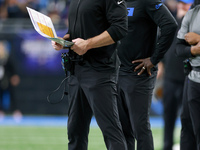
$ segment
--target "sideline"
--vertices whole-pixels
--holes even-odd
[[[0,119],[0,126],[67,126],[67,121],[68,117],[66,116],[24,116],[21,118],[14,118],[11,116],[5,116],[5,117]],[[151,127],[154,128],[162,128],[163,126],[163,121],[162,117],[150,117]],[[91,127],[97,127],[97,123],[94,117],[93,117],[91,121]],[[179,127],[181,126],[180,121],[180,119],[178,119],[176,123],[176,126]]]

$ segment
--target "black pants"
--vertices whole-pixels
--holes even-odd
[[[156,74],[155,73],[151,75],[153,76],[143,75],[140,76],[136,75],[120,75],[119,77],[118,88],[119,96],[120,94],[118,105],[120,117],[124,134],[127,142],[128,148],[128,150],[134,150],[135,148],[135,138],[137,141],[137,150],[153,150],[154,148],[153,143],[153,139],[150,124],[149,116],[153,90],[154,89],[155,81]]]
[[[68,122],[68,140],[69,138],[68,149],[71,150],[87,150],[88,144],[88,140],[89,128],[92,115],[94,115],[99,126],[103,134],[104,139],[106,146],[108,150],[127,150],[127,147],[124,135],[123,134],[121,125],[119,120],[119,116],[117,106],[117,90],[116,83],[118,76],[118,71],[111,73],[106,73],[98,72],[94,70],[90,67],[86,65],[82,66],[76,65],[75,68],[75,75],[71,75],[69,79],[69,99],[70,105],[69,103]]]
[[[179,111],[182,105],[182,97],[183,93],[184,81],[182,83],[180,80],[180,82],[168,79],[164,79],[164,88],[163,103],[164,111],[163,115],[164,121],[164,150],[172,150],[173,144],[173,139],[175,124],[178,114]]]
[[[183,110],[181,116],[182,129],[181,130],[181,150],[200,150],[200,83],[197,83],[192,81],[187,78],[186,78],[185,82],[183,100]]]
[[[14,98],[15,94],[14,87],[13,88],[10,84],[6,89],[2,88],[0,88],[0,111],[7,111],[5,112],[10,111],[14,111],[18,109],[17,104],[15,100],[15,96]],[[3,105],[3,100],[5,92],[6,93],[8,93],[10,97],[8,98],[10,98],[9,101],[10,99],[9,106],[6,106],[9,108],[5,108]]]

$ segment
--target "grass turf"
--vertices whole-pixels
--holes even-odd
[[[31,127],[27,126],[0,126],[0,150],[67,150],[67,128],[65,127],[55,127],[33,126]],[[95,127],[91,127],[89,137],[89,142],[88,149],[91,150],[106,150],[103,139],[102,134],[99,128]],[[153,134],[155,150],[161,150],[162,148],[163,142],[163,132],[162,128],[153,128],[152,130]],[[175,142],[178,143],[179,141],[180,130],[178,127],[175,131]]]

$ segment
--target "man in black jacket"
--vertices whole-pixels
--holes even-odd
[[[70,48],[69,53],[72,63],[70,71],[71,73],[68,81],[69,83],[69,94],[68,101],[69,99],[68,124],[68,137],[69,141],[68,146],[68,150],[87,150],[88,140],[89,127],[92,115],[94,115],[99,126],[103,134],[105,143],[108,150],[126,150],[127,147],[119,119],[117,105],[117,87],[116,87],[118,72],[120,63],[116,53],[117,41],[124,37],[127,32],[127,9],[123,0],[73,0],[70,5],[69,12],[69,29],[67,34],[62,38],[74,42],[74,45]],[[52,41],[53,46],[57,51],[64,47]]]
[[[119,107],[120,117],[123,129],[127,142],[129,150],[135,150],[135,137],[137,141],[137,150],[154,150],[152,134],[150,125],[149,116],[153,90],[157,71],[156,65],[163,57],[165,53],[171,44],[173,40],[177,26],[177,24],[174,18],[164,4],[159,0],[127,0],[128,18],[128,35],[121,40],[121,44],[118,48],[118,54],[122,63],[120,68],[119,77],[119,91],[118,89],[120,97],[119,102]],[[157,41],[157,28],[159,27],[161,31],[161,35]]]

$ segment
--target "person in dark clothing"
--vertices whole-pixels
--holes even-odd
[[[176,31],[177,25],[176,21],[167,8],[160,0],[127,0],[128,18],[128,35],[120,41],[121,43],[118,48],[118,54],[121,61],[118,84],[119,100],[118,105],[120,118],[127,143],[129,150],[135,150],[135,138],[137,141],[137,150],[154,150],[153,139],[150,125],[149,116],[153,90],[157,72],[157,64],[163,57],[165,53],[171,44]],[[157,29],[159,26],[161,30],[161,35],[157,42]]]
[[[17,105],[15,98],[15,94],[14,87],[18,85],[20,81],[20,79],[16,71],[14,64],[10,55],[8,51],[9,51],[7,47],[9,45],[7,41],[0,41],[0,120],[3,120],[5,113],[6,112],[11,111],[13,112],[13,116],[16,121],[20,121],[22,116],[22,114]],[[9,95],[9,100],[5,98],[5,95]],[[7,106],[3,105],[7,102]]]
[[[163,150],[172,150],[173,144],[174,143],[173,138],[176,120],[179,115],[180,110],[182,105],[182,100],[184,81],[185,78],[183,64],[184,59],[182,58],[177,57],[174,52],[176,47],[177,38],[174,35],[174,39],[172,44],[168,51],[166,53],[163,60],[159,63],[158,68],[158,73],[157,77],[158,79],[163,78],[164,81],[163,86],[163,105],[164,133],[164,141]],[[193,2],[193,0],[180,0],[177,4],[177,10],[176,17],[175,17],[178,23],[178,28],[176,33],[177,35],[178,30],[180,27],[182,19],[185,14],[189,9],[191,5]],[[160,72],[164,72],[164,77],[160,76]]]
[[[70,2],[69,11],[69,26],[68,33],[62,38],[74,42],[74,45],[70,48],[69,53],[72,63],[70,71],[70,75],[68,81],[69,89],[68,94],[69,107],[68,114],[68,150],[87,150],[89,127],[92,115],[94,115],[99,126],[103,134],[105,143],[108,150],[127,150],[127,146],[119,118],[117,106],[117,86],[116,88],[119,66],[120,62],[117,56],[116,50],[118,41],[127,34],[127,11],[125,3],[123,0],[87,0],[83,1],[79,0],[74,0]],[[58,51],[64,47],[58,43],[52,42],[53,47]]]
[[[177,56],[182,57],[186,59],[188,63],[185,63],[185,70],[187,70],[188,74],[185,80],[184,88],[183,101],[183,108],[181,114],[181,122],[182,126],[181,131],[181,139],[180,146],[181,150],[200,150],[200,122],[199,118],[200,110],[200,69],[200,33],[199,23],[200,19],[200,1],[198,0],[194,0],[194,2],[191,7],[191,8],[186,14],[183,19],[180,30],[178,31],[177,40],[176,52]]]

